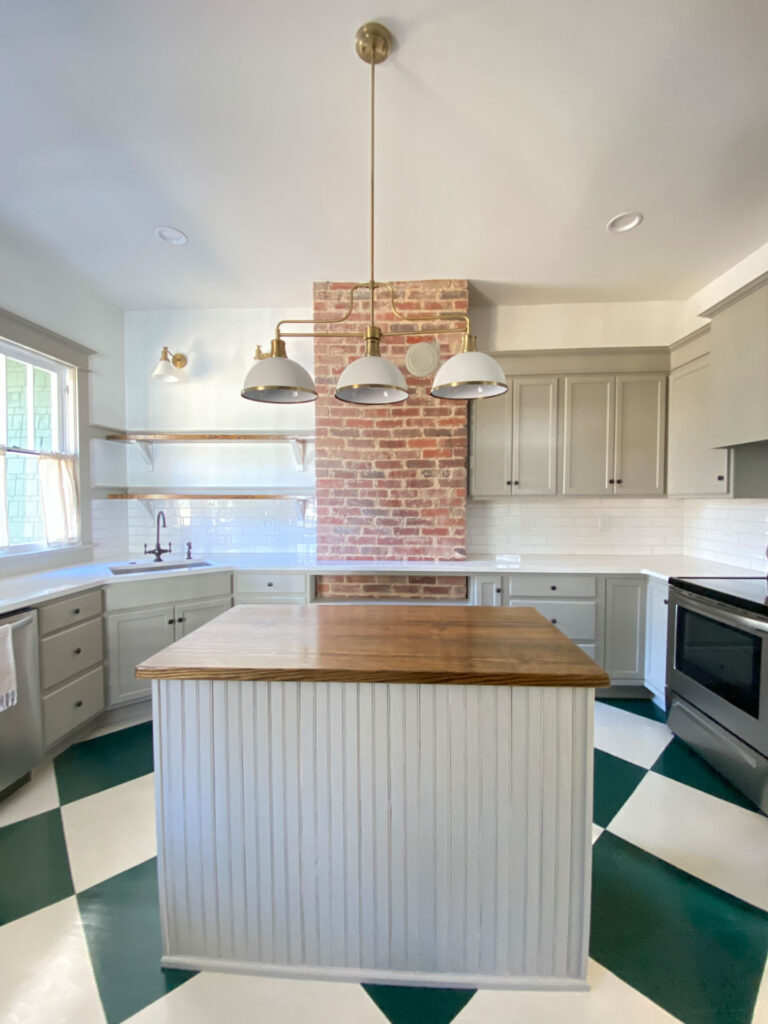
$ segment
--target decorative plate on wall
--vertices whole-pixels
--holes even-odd
[[[436,370],[440,360],[439,346],[435,343],[425,341],[412,344],[408,348],[405,359],[405,365],[410,374],[419,378],[431,376]]]

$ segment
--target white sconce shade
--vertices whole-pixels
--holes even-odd
[[[339,379],[335,396],[339,400],[354,404],[369,405],[378,405],[395,404],[406,400],[409,396],[407,385],[402,373],[393,363],[378,355],[366,355],[350,363],[344,370]]]
[[[176,383],[181,381],[182,377],[179,371],[187,365],[187,357],[180,353],[172,354],[167,346],[164,346],[158,363],[152,375],[152,378],[164,383]]]
[[[434,397],[443,399],[466,400],[493,397],[505,393],[508,389],[503,368],[488,354],[477,351],[475,337],[467,334],[464,341],[463,351],[448,359],[438,370],[434,378],[431,393]]]
[[[276,404],[293,404],[310,402],[317,400],[317,393],[313,379],[306,369],[297,362],[286,357],[284,344],[280,338],[273,340],[271,355],[263,356],[259,348],[254,363],[246,377],[241,393],[241,397],[254,401]]]

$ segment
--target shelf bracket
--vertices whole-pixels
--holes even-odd
[[[137,499],[146,512],[149,517],[153,519],[154,512],[153,503],[151,499],[143,498],[140,497]]]
[[[144,441],[135,441],[137,446],[148,466],[150,471],[154,471],[154,447],[152,443]]]
[[[300,519],[302,527],[305,524],[306,498],[300,497],[295,498],[295,503],[297,514]]]
[[[306,446],[306,442],[292,437],[289,442],[296,466],[299,471],[305,471]]]

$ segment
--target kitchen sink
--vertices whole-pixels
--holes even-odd
[[[136,574],[148,572],[171,571],[189,569],[209,566],[213,563],[202,560],[187,560],[176,562],[164,562],[140,563],[132,562],[120,565],[109,566],[110,572],[115,575],[121,575]]]

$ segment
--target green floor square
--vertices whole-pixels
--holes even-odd
[[[364,985],[363,988],[392,1024],[449,1024],[476,992],[472,989],[450,989],[415,987],[388,985]]]
[[[61,803],[65,804],[150,773],[153,769],[152,723],[147,722],[76,744],[55,758],[54,764]]]
[[[645,769],[608,753],[596,749],[594,753],[594,797],[593,822],[603,827],[607,827],[635,789],[646,773]]]
[[[737,790],[721,775],[705,761],[689,746],[675,736],[652,767],[652,771],[752,811],[762,812],[746,797]]]
[[[157,860],[153,858],[78,894],[78,902],[96,980],[108,1024],[117,1024],[174,989],[193,976],[194,972],[161,969],[160,962],[162,952],[157,879]]]
[[[73,895],[74,891],[69,865],[60,812],[58,808],[0,828],[0,926]]]
[[[601,835],[593,846],[593,885],[590,951],[591,957],[686,1024],[750,1024],[768,949],[768,914],[678,869],[607,832]]]

